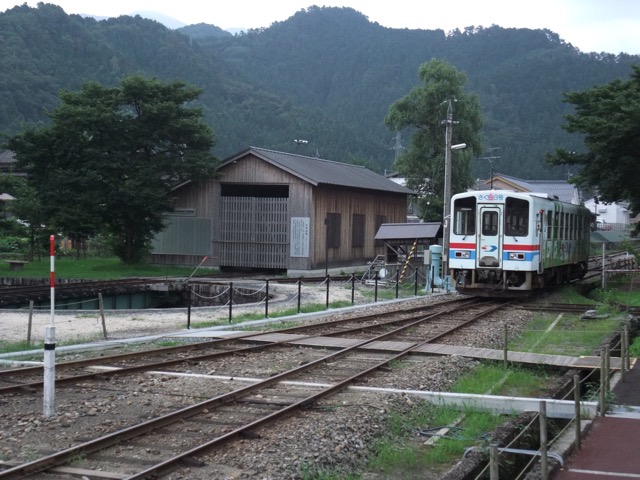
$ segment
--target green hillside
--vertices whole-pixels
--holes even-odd
[[[544,155],[558,147],[581,150],[580,138],[570,136],[560,128],[570,107],[562,102],[562,94],[618,79],[627,79],[639,56],[582,53],[548,30],[538,30],[473,27],[447,34],[443,31],[389,29],[372,22],[353,9],[312,7],[270,27],[237,35],[227,35],[215,26],[197,25],[174,31],[155,21],[126,16],[101,21],[68,14],[52,4],[39,4],[38,8],[19,6],[0,14],[0,39],[3,45],[0,60],[0,132],[13,135],[26,124],[46,121],[45,113],[57,103],[59,89],[76,89],[88,79],[111,85],[136,72],[163,80],[182,80],[205,89],[200,101],[217,140],[215,155],[224,158],[252,146],[291,151],[365,165],[380,172],[393,168],[395,137],[382,123],[390,105],[417,84],[419,64],[440,57],[468,75],[468,89],[479,95],[485,124],[483,135],[486,148],[499,147],[493,170],[524,178],[563,178],[568,173],[564,167],[551,168],[544,164]],[[485,160],[475,161],[475,176],[488,177],[489,167]],[[403,132],[402,143],[409,142],[408,132]],[[305,144],[294,144],[295,138],[309,141]]]

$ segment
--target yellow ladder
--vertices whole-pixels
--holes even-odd
[[[412,258],[416,255],[417,245],[418,240],[416,239],[413,244],[406,258],[400,277],[399,281],[401,282],[404,278],[407,269],[409,265]]]

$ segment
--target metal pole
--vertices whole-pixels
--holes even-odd
[[[374,277],[374,303],[376,303],[378,299],[378,275],[377,273]]]
[[[265,296],[265,318],[269,318],[269,281],[270,280],[266,279]]]
[[[55,238],[53,234],[50,237],[50,322],[51,326],[55,326],[55,317],[54,313],[55,309]]]
[[[99,308],[101,317],[103,334],[104,339],[107,339],[108,337],[107,333],[105,316],[104,309],[104,305],[102,293],[98,293],[99,304]]]
[[[626,347],[626,354],[624,360],[623,358],[624,365],[626,370],[630,370],[630,360],[629,339],[629,333],[628,328],[626,325],[624,328],[624,335]]]
[[[233,297],[233,282],[230,282],[229,285],[229,323],[232,323],[232,317]]]
[[[330,278],[328,274],[326,277],[326,309],[329,309],[330,297]]]
[[[352,306],[355,302],[354,298],[355,290],[355,274],[352,274],[351,279],[351,300]]]
[[[606,392],[608,393],[610,390],[610,365],[611,355],[610,346],[606,344],[605,349],[605,382]]]
[[[606,405],[606,386],[605,388],[606,380],[606,363],[605,354],[604,350],[601,350],[600,355],[601,355],[600,376],[600,415],[604,417],[607,408]]]
[[[579,375],[574,375],[574,391],[575,413],[575,427],[576,447],[577,451],[581,449],[581,408],[580,406],[581,402],[580,379]]]
[[[55,326],[46,326],[45,331],[44,356],[44,382],[43,380],[44,394],[43,409],[45,417],[51,417],[55,415],[55,344]]]
[[[301,293],[302,279],[299,279],[298,282],[298,287],[297,306],[297,313],[300,313],[301,309]]]
[[[606,289],[606,281],[605,260],[605,243],[603,243],[602,246],[602,266],[601,283],[601,287],[603,290]]]
[[[499,480],[499,450],[497,444],[490,444],[490,480]]]
[[[44,353],[43,404],[44,416],[49,417],[55,415],[55,317],[55,238],[52,234],[50,237],[50,272],[51,312],[51,325],[46,327],[45,334]]]
[[[29,302],[29,311],[28,324],[27,341],[27,345],[31,345],[32,325],[33,314],[34,302],[35,301],[31,300]]]
[[[508,366],[508,327],[506,321],[503,325],[504,338],[503,357],[504,367],[507,368]]]
[[[627,355],[626,350],[627,347],[625,339],[626,327],[622,330],[620,338],[620,378],[621,382],[625,382],[625,359]]]
[[[548,480],[549,478],[548,466],[547,445],[548,441],[547,424],[547,415],[546,402],[541,400],[539,404],[540,438],[541,468],[541,472],[542,480]]]

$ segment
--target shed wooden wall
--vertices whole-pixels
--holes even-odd
[[[307,182],[252,155],[247,156],[223,168],[216,193],[216,202],[220,201],[221,189],[220,184],[252,185],[288,185],[289,195],[286,205],[286,219],[283,225],[272,227],[280,232],[278,238],[285,235],[287,244],[286,251],[287,261],[283,268],[292,269],[309,270],[310,258],[289,256],[290,225],[292,217],[310,217],[310,213],[312,197],[312,186]],[[213,256],[218,258],[223,257],[228,257],[223,250],[229,247],[230,238],[215,226],[221,226],[225,220],[221,216],[221,209],[217,207],[213,213]],[[270,263],[265,259],[261,259],[262,265],[256,265],[256,261],[249,260],[247,267],[262,266],[266,268],[271,268]],[[263,247],[264,255],[273,256],[278,254]],[[278,218],[284,218],[279,206]],[[251,259],[251,252],[246,252],[246,258]],[[238,266],[236,257],[232,266]],[[310,245],[311,252],[314,246]],[[255,202],[260,202],[259,197]]]
[[[376,246],[374,238],[377,230],[376,217],[383,218],[382,223],[397,223],[406,222],[407,214],[407,195],[388,192],[341,188],[334,186],[322,186],[314,188],[313,207],[313,235],[316,242],[310,269],[318,269],[327,266],[331,267],[363,264],[374,259],[376,255],[384,253],[384,245]],[[326,228],[324,222],[328,213],[341,213],[340,248],[329,248],[327,259],[326,244]],[[365,219],[365,243],[363,247],[352,247],[352,214],[363,214]]]
[[[384,246],[375,244],[374,238],[379,223],[404,223],[407,217],[407,195],[398,193],[324,185],[316,186],[253,155],[247,155],[233,163],[225,165],[220,171],[221,175],[217,180],[187,184],[176,191],[176,209],[194,209],[194,218],[206,218],[211,220],[211,247],[207,253],[210,258],[206,265],[225,266],[220,260],[232,258],[233,266],[244,266],[249,268],[259,266],[269,268],[266,257],[277,258],[286,249],[286,269],[303,271],[365,264],[384,252]],[[252,247],[242,231],[228,232],[234,223],[221,216],[223,201],[227,204],[225,212],[235,208],[241,213],[243,204],[260,203],[260,198],[244,201],[247,197],[221,197],[222,184],[245,185],[287,185],[289,194],[287,201],[263,199],[265,204],[272,203],[277,210],[270,218],[285,219],[280,224],[272,226],[277,235],[279,246],[270,248],[266,244],[261,247],[257,244]],[[309,224],[308,256],[290,256],[292,218]],[[340,213],[340,247],[326,249],[327,231],[325,221],[328,213]],[[152,256],[155,261],[174,264],[199,264],[199,258],[193,255],[165,254]],[[364,246],[352,246],[353,214],[364,215]],[[230,248],[234,248],[234,242],[238,242],[238,252],[230,257]],[[252,255],[252,249],[265,254],[264,258]],[[260,229],[269,228],[265,223]],[[248,265],[240,265],[246,259]]]

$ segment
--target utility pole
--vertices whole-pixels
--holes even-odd
[[[443,224],[443,247],[442,270],[442,275],[443,279],[447,276],[449,249],[449,231],[448,227],[450,214],[451,184],[451,155],[452,133],[453,117],[452,104],[451,100],[448,100],[447,115],[446,120],[442,123],[445,123],[445,161],[444,184]]]
[[[462,149],[466,147],[466,143],[452,145],[452,126],[460,122],[453,122],[452,102],[448,99],[447,118],[441,123],[445,123],[446,128],[445,133],[445,164],[444,187],[443,224],[443,240],[442,273],[443,281],[448,275],[449,243],[449,237],[450,212],[452,173],[452,150]]]

